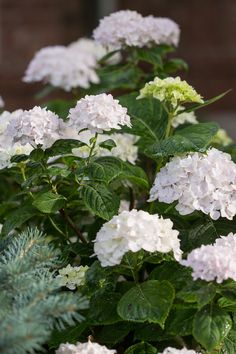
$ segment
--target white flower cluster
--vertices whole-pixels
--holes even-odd
[[[158,252],[167,253],[173,250],[174,256],[177,260],[181,259],[180,241],[179,241],[178,236],[179,232],[173,229],[173,222],[169,219],[164,219],[156,214],[157,215],[152,215],[142,210],[138,211],[134,209],[130,211],[124,211],[104,224],[97,234],[95,240],[94,251],[103,267],[116,265],[120,264],[125,253],[129,251],[136,252],[142,249],[151,252]]]
[[[127,113],[127,109],[119,104],[119,101],[113,98],[111,94],[107,94],[103,93],[98,95],[87,95],[83,98],[77,102],[77,104],[75,108],[70,109],[68,125],[79,131],[86,129],[90,130],[93,134],[94,132],[101,133],[104,131],[109,131],[112,129],[121,129],[121,126],[128,125],[126,126],[131,127],[130,118]]]
[[[173,347],[169,347],[167,348],[161,353],[158,354],[200,354],[193,350],[189,350],[185,348],[181,349],[171,348]]]
[[[232,220],[236,212],[236,164],[231,160],[231,156],[214,148],[210,148],[206,154],[200,153],[195,153],[184,156],[172,158],[170,162],[165,165],[156,176],[153,186],[150,191],[150,201],[158,200],[169,204],[175,201],[178,201],[176,208],[181,215],[191,214],[194,210],[199,210],[206,214],[209,214],[212,219],[217,220],[220,216]]]
[[[173,128],[176,128],[181,125],[187,123],[192,124],[196,124],[198,123],[197,118],[194,111],[190,112],[183,112],[181,111],[185,108],[181,106],[180,105],[178,112],[178,114],[172,119],[172,123],[171,123]]]
[[[59,274],[57,278],[60,282],[61,286],[65,286],[71,290],[75,290],[77,286],[81,286],[85,284],[85,275],[86,271],[90,268],[87,266],[82,266],[76,267],[78,266],[72,267],[69,263],[66,267],[59,270]]]
[[[93,35],[94,39],[101,44],[107,46],[111,46],[114,48],[119,49],[125,46],[134,46],[139,47],[150,46],[154,44],[168,44],[177,46],[179,41],[180,31],[179,26],[173,21],[167,18],[156,18],[152,16],[144,17],[135,11],[127,10],[121,10],[103,18],[100,22],[98,27],[94,30]]]
[[[221,283],[227,279],[232,279],[236,282],[236,262],[235,258],[236,246],[236,234],[231,233],[226,236],[222,236],[218,239],[217,239],[213,245],[203,245],[199,248],[195,249],[188,254],[187,260],[182,260],[180,263],[185,266],[190,267],[193,269],[192,275],[195,281],[197,278],[208,281],[212,281],[216,279],[217,283]]]
[[[90,341],[86,342],[88,343],[79,343],[79,341],[76,345],[67,343],[65,344],[60,344],[59,348],[57,349],[55,353],[58,354],[115,354],[116,352],[115,350],[111,350],[107,349],[107,347],[99,345],[98,343],[94,343]]]
[[[81,87],[86,89],[90,87],[91,83],[99,83],[99,78],[96,73],[96,69],[98,66],[98,60],[102,58],[109,51],[104,48],[93,40],[82,38],[66,47],[67,46],[51,46],[43,48],[37,52],[27,68],[23,81],[28,82],[35,82],[42,81],[50,84],[55,87],[59,87],[67,91],[69,91],[74,88]],[[120,56],[115,56],[111,58],[113,64],[120,60]]]
[[[94,152],[97,157],[104,156],[112,156],[117,157],[124,161],[127,161],[134,164],[137,159],[138,155],[138,147],[134,145],[137,141],[137,137],[133,135],[129,134],[120,134],[117,133],[109,135],[105,134],[101,135],[98,135],[97,140],[97,144],[94,150]],[[82,147],[72,149],[72,153],[76,156],[84,158],[88,158],[90,150],[89,146],[89,140],[95,135],[87,131],[82,131],[76,138],[88,145]],[[110,150],[110,151],[98,145],[108,139],[112,139],[116,144],[116,146]]]
[[[2,97],[0,95],[0,108],[3,108],[5,105],[5,103]]]
[[[8,123],[4,133],[5,137],[13,144],[18,143],[25,145],[29,144],[35,147],[40,144],[44,149],[50,147],[60,136],[60,132],[63,125],[63,121],[54,113],[44,108],[43,108],[37,106],[32,109],[27,111],[23,111],[19,110],[14,113],[14,117],[11,118]]]

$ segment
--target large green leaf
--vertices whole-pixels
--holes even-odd
[[[227,335],[231,329],[232,323],[230,316],[223,310],[218,308],[211,305],[208,305],[196,313],[193,324],[193,334],[195,338],[203,347],[209,351],[211,351],[215,348],[219,346],[222,341]]]
[[[44,213],[48,214],[53,213],[64,207],[66,199],[64,196],[57,194],[54,193],[50,191],[49,191],[39,195],[39,196],[35,198],[32,204],[33,204],[33,206],[43,213]]]
[[[223,344],[219,353],[222,354],[235,354],[236,352],[236,317],[234,313],[233,318],[233,325],[230,331],[225,339],[224,338]]]
[[[145,152],[149,156],[156,158],[170,156],[190,152],[205,152],[217,132],[219,127],[216,123],[200,123],[198,124],[192,125],[182,129],[176,131],[175,135],[157,143],[150,147],[146,148]]]
[[[104,326],[97,336],[98,341],[107,344],[113,345],[122,341],[124,337],[126,337],[129,333],[132,328],[132,324],[128,322],[120,322],[113,324]]]
[[[28,204],[22,206],[16,210],[7,215],[7,218],[3,226],[1,234],[5,236],[9,233],[14,229],[19,227],[38,213],[37,209],[35,209],[32,205],[28,203]]]
[[[45,154],[48,156],[52,156],[68,154],[71,153],[72,149],[74,148],[78,148],[86,145],[86,144],[78,140],[74,139],[59,139],[49,148],[45,150]]]
[[[200,308],[206,305],[212,301],[216,293],[216,289],[215,285],[211,283],[207,283],[199,280],[197,281],[190,281],[192,280],[188,281],[187,285],[182,288],[176,295],[177,298],[182,300],[186,302],[187,303],[197,303],[199,308]]]
[[[204,101],[204,103],[199,104],[195,104],[191,106],[183,112],[189,112],[194,111],[201,108],[205,107],[215,102],[216,102],[222,98],[231,91],[231,90],[232,89],[228,90],[208,100]]]
[[[139,285],[137,285],[124,294],[120,301],[118,305],[118,314],[124,319],[129,321],[142,322],[147,321],[151,323],[157,323],[163,327],[173,302],[174,296],[174,289],[169,282],[165,281],[159,282],[161,281],[151,280]]]
[[[142,342],[134,345],[127,349],[124,354],[156,354],[157,352],[157,348],[156,348],[151,345],[147,343]]]
[[[134,93],[122,96],[119,98],[120,104],[128,108],[128,113],[131,117],[132,129],[126,129],[127,132],[140,136],[139,144],[143,146],[157,142],[164,136],[166,129],[168,121],[168,116],[161,103],[161,102],[153,98],[145,98],[137,100],[138,93]]]
[[[192,333],[192,329],[194,316],[196,312],[196,309],[184,309],[186,308],[181,309],[177,308],[172,311],[168,317],[168,319],[166,325],[167,332],[173,335],[185,336],[193,334]]]
[[[96,215],[97,215],[106,220],[110,220],[113,216],[117,214],[118,212],[120,201],[117,195],[110,190],[103,184],[98,184],[89,184],[85,185],[80,189],[81,191],[83,200],[87,208]]]

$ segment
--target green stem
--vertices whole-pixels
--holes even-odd
[[[87,159],[86,164],[89,165],[93,152],[97,142],[98,133],[96,133],[94,138],[93,139],[92,145],[91,146],[89,155]]]

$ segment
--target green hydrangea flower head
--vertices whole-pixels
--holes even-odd
[[[59,270],[59,274],[57,277],[58,281],[60,281],[60,286],[65,286],[71,290],[73,290],[80,286],[83,286],[85,283],[85,274],[89,267],[87,266],[72,267],[69,263],[66,267]]]
[[[167,105],[167,106],[171,111],[175,111],[178,106],[185,103],[195,102],[196,103],[202,103],[204,102],[202,98],[196,91],[196,90],[185,81],[180,79],[180,77],[175,77],[177,78],[170,77],[163,79],[156,77],[154,80],[146,84],[142,90],[141,88],[140,94],[138,98],[154,97]]]

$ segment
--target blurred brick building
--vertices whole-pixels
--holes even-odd
[[[180,45],[176,55],[185,59],[189,64],[190,70],[187,76],[189,82],[193,84],[205,97],[211,97],[232,87],[232,92],[220,102],[208,108],[209,112],[224,112],[224,120],[223,125],[231,124],[231,118],[236,110],[236,0],[118,0],[0,0],[0,93],[6,100],[7,108],[12,109],[19,107],[29,107],[34,103],[33,94],[41,85],[28,85],[21,82],[21,78],[26,67],[34,52],[44,46],[58,44],[66,44],[82,36],[89,35],[97,23],[99,17],[118,9],[134,9],[145,15],[152,14],[158,16],[166,16],[172,18],[180,25],[182,32]]]

